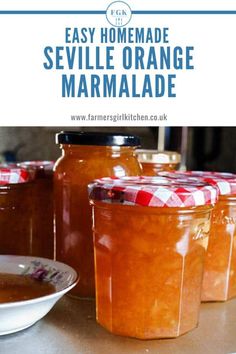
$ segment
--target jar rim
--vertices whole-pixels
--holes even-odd
[[[17,166],[25,169],[29,172],[31,177],[33,180],[38,178],[39,177],[44,177],[50,176],[53,174],[53,170],[55,163],[54,161],[46,160],[32,160],[30,161],[24,161],[17,163]]]

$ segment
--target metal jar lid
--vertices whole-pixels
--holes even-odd
[[[56,134],[56,143],[59,144],[83,145],[106,146],[140,146],[140,141],[139,137],[132,135],[127,134],[109,133],[89,132],[63,131]]]
[[[137,149],[136,152],[139,162],[144,163],[148,163],[167,164],[176,164],[180,163],[181,157],[181,156],[178,152],[172,151],[165,151],[151,150]]]

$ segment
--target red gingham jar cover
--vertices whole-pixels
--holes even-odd
[[[89,190],[89,196],[91,200],[99,200],[108,203],[114,203],[130,205],[135,205],[157,207],[190,207],[215,204],[218,197],[218,191],[215,187],[204,182],[188,183],[175,182],[163,177],[125,177],[121,178],[102,178],[96,180],[88,186]]]
[[[1,168],[0,166],[0,185],[16,184],[21,183],[29,182],[30,180],[30,175],[28,171],[26,169],[13,167],[11,169],[10,167],[6,168]]]
[[[189,179],[194,180],[198,179],[217,187],[219,190],[219,194],[222,195],[231,195],[236,194],[236,174],[220,172],[202,171],[187,171],[183,172],[179,171],[174,171],[170,172],[161,172],[160,175],[164,177],[171,178],[175,180],[177,179],[175,178],[191,178]]]

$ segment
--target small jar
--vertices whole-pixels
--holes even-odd
[[[167,151],[149,150],[145,150],[138,149],[136,152],[138,159],[141,164],[142,168],[142,174],[146,176],[155,176],[161,171],[168,171],[177,170],[179,167],[181,159],[181,155],[179,153],[172,151]]]
[[[167,173],[163,173],[161,174],[172,179],[182,178],[183,176],[192,180],[197,180],[205,181],[217,187],[219,191],[219,199],[213,210],[211,228],[209,236],[209,242],[205,261],[202,292],[202,301],[225,301],[236,296],[236,175],[228,173],[223,173],[204,171],[185,171],[187,172]]]
[[[180,183],[176,184],[156,178],[149,179],[141,178],[112,179],[106,178],[96,181],[89,186],[90,201],[93,208],[93,220],[95,259],[96,293],[96,307],[97,321],[108,330],[115,334],[143,339],[176,337],[195,328],[198,323],[204,256],[207,245],[212,205],[216,202],[217,192],[215,188],[204,183],[188,186]]]
[[[9,167],[0,168],[0,254],[19,255],[31,255],[32,249],[32,184],[30,181],[30,176],[27,170],[15,167],[13,168]]]
[[[31,255],[41,257],[53,259],[54,255],[54,236],[53,213],[53,171],[54,161],[25,161],[18,164],[19,166],[28,170],[33,180],[33,190],[32,195],[33,205],[32,210],[33,214],[32,219],[32,251]]]
[[[71,294],[84,298],[89,298],[94,297],[95,293],[94,272],[94,262],[92,228],[92,212],[88,200],[87,185],[95,178],[99,178],[107,175],[114,176],[141,175],[141,169],[139,164],[135,155],[135,149],[140,143],[139,138],[129,135],[102,133],[62,132],[57,135],[56,140],[59,143],[62,150],[62,157],[56,162],[54,176],[55,198],[56,236],[56,256],[57,260],[64,262],[75,268],[80,275],[80,281],[76,287],[72,290]]]

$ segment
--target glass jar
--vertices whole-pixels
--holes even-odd
[[[220,194],[218,203],[216,205],[213,211],[213,215],[209,241],[204,270],[202,297],[202,301],[225,301],[236,296],[236,175],[225,173],[218,173],[204,173],[204,179],[213,184],[218,186]]]
[[[181,156],[179,153],[172,151],[166,151],[148,150],[144,150],[138,149],[140,150],[136,150],[136,152],[138,159],[141,164],[142,168],[142,174],[146,176],[155,176],[161,171],[169,171],[176,170],[178,169],[180,164]]]
[[[219,200],[214,209],[211,229],[207,254],[205,262],[202,293],[202,301],[225,301],[236,296],[236,195],[232,196],[220,196]]]
[[[160,184],[158,179],[151,181],[145,178],[135,181],[101,179],[90,185],[90,198],[93,209],[93,222],[95,257],[96,307],[97,321],[108,330],[115,334],[143,339],[176,337],[195,328],[198,323],[204,257],[207,245],[212,205],[216,199],[217,192],[213,187],[204,185],[198,186],[175,185],[168,182]]]
[[[225,301],[236,296],[236,175],[228,173],[223,173],[204,171],[185,171],[187,172],[167,173],[161,173],[165,176],[174,179],[184,177],[190,178],[192,180],[196,178],[201,181],[205,181],[217,187],[219,191],[219,199],[213,210],[211,227],[209,237],[209,242],[205,261],[202,292],[202,301]]]
[[[92,231],[92,212],[88,200],[87,185],[95,178],[99,178],[105,176],[115,176],[140,175],[141,171],[140,166],[135,155],[135,147],[140,144],[139,138],[132,136],[119,134],[68,132],[62,132],[57,135],[57,143],[61,144],[62,153],[62,157],[56,162],[54,176],[55,198],[56,236],[56,256],[57,260],[67,263],[77,270],[80,275],[80,281],[76,287],[70,292],[74,295],[87,298],[94,297],[95,292],[94,275],[94,261]]]
[[[54,161],[25,161],[18,164],[19,166],[27,169],[31,175],[33,180],[33,185],[32,198],[33,202],[32,231],[32,256],[36,256],[53,259],[54,255],[54,236],[53,213],[53,171]]]
[[[11,168],[8,167],[4,168],[0,168],[0,254],[19,255],[31,255],[32,249],[32,184],[30,181],[30,176],[28,172],[21,168]]]

